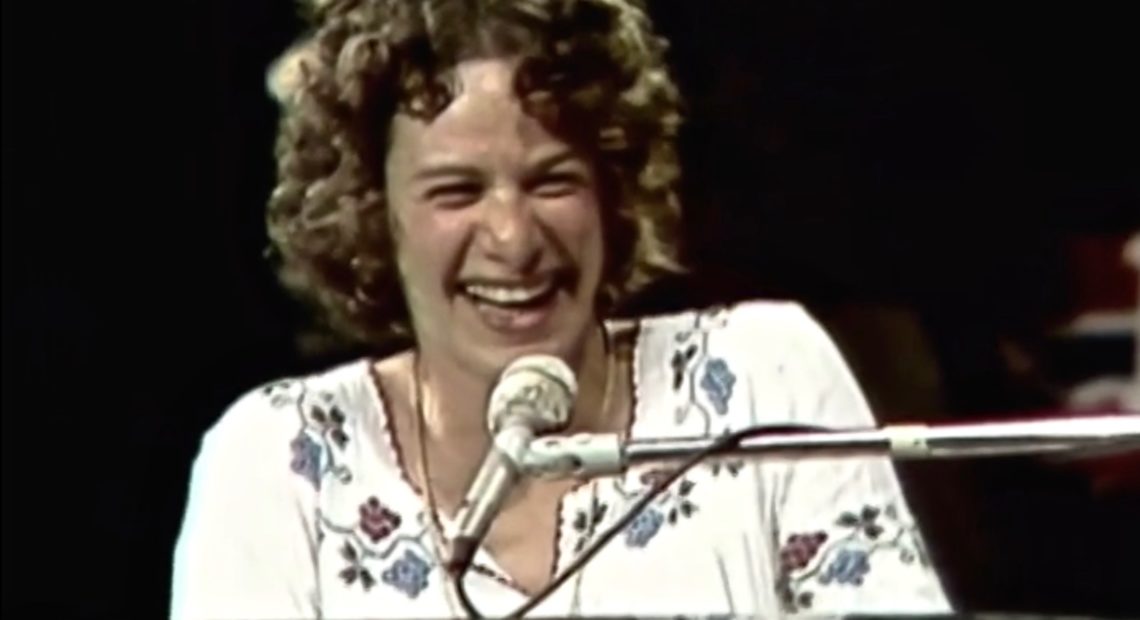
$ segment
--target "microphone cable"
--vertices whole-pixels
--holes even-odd
[[[823,433],[829,430],[823,427],[808,425],[766,425],[750,427],[723,435],[709,446],[691,456],[669,474],[655,481],[644,495],[635,502],[621,517],[594,540],[557,576],[525,603],[505,617],[520,618],[538,606],[570,578],[584,567],[606,545],[632,522],[640,512],[685,473],[708,458],[735,448],[744,440],[766,435],[799,432]],[[469,618],[480,619],[484,617],[469,598],[463,579],[471,563],[467,564],[454,570],[455,589],[461,605]]]

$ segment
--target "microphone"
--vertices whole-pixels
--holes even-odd
[[[457,526],[446,568],[455,576],[461,575],[473,560],[476,551],[502,506],[522,474],[522,463],[532,441],[538,435],[566,428],[577,392],[577,384],[573,372],[561,359],[547,355],[526,355],[515,360],[503,370],[490,395],[487,413],[487,424],[492,436],[492,445],[458,510]]]
[[[759,426],[738,431],[751,436],[711,458],[798,459],[850,457],[884,455],[898,460],[975,458],[1040,454],[1060,454],[1092,458],[1116,453],[1140,451],[1140,415],[1128,412],[1065,418],[955,424],[897,424],[874,428],[837,429],[817,428],[789,429]],[[652,463],[682,462],[692,456],[710,449],[719,441],[714,437],[679,437],[634,439],[624,442],[613,433],[548,437],[534,442],[525,453],[521,469],[523,474],[552,479],[574,477],[578,478],[621,474],[634,466]]]

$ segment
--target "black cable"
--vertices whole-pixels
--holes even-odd
[[[690,457],[668,475],[655,481],[644,495],[640,498],[612,525],[599,536],[562,572],[524,604],[506,617],[519,618],[536,607],[583,567],[607,544],[631,523],[640,512],[686,472],[707,458],[734,448],[746,439],[777,433],[800,432],[827,432],[821,427],[802,425],[770,425],[747,428],[723,435],[708,447]],[[458,568],[454,574],[457,592],[461,605],[470,618],[484,618],[469,599],[463,581],[469,565]]]
[[[481,620],[483,617],[470,599],[464,584],[463,579],[466,575],[466,567],[462,571],[455,575],[456,591],[461,606],[467,614],[468,618]]]

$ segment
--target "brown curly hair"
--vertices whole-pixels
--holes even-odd
[[[665,40],[654,34],[643,6],[636,0],[312,0],[307,17],[313,29],[276,62],[269,73],[269,89],[282,107],[277,143],[278,182],[267,207],[267,226],[278,273],[286,288],[316,306],[333,332],[359,344],[377,344],[409,333],[409,319],[394,259],[395,244],[386,207],[383,167],[391,119],[397,112],[429,119],[446,107],[456,91],[448,70],[466,58],[496,56],[520,58],[514,87],[527,112],[592,155],[602,180],[603,222],[607,255],[598,300],[603,313],[666,273],[680,272],[676,234],[680,216],[678,193],[679,170],[675,142],[681,118],[681,99],[664,63]]]

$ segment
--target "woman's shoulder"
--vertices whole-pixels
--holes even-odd
[[[260,610],[258,615],[282,617],[313,617],[317,578],[312,561],[312,550],[319,544],[323,481],[331,475],[344,482],[350,475],[341,446],[348,413],[367,387],[370,364],[363,360],[312,373],[275,379],[240,393],[204,433],[188,479],[185,511],[175,547],[173,608],[178,617],[250,617],[250,610]]]
[[[646,376],[667,379],[674,386],[683,385],[687,375],[695,372],[699,385],[725,385],[724,392],[736,380],[747,377],[750,382],[769,393],[790,393],[791,397],[810,400],[835,387],[854,388],[853,378],[844,357],[825,327],[802,304],[792,301],[762,299],[645,317],[640,321],[642,326],[638,350],[642,363],[638,366]]]
[[[316,430],[319,434],[326,433],[334,440],[372,400],[370,372],[370,361],[355,360],[310,373],[282,376],[264,382],[239,394],[206,430],[202,439],[202,452],[214,454],[239,454],[248,459],[259,454],[296,451],[298,443],[303,441],[307,430]]]
[[[784,350],[788,347],[815,346],[831,341],[824,328],[801,303],[789,300],[767,299],[752,299],[732,303],[643,316],[638,320],[644,337],[682,342],[695,335],[706,335],[716,340],[718,347],[737,347],[773,351]]]

